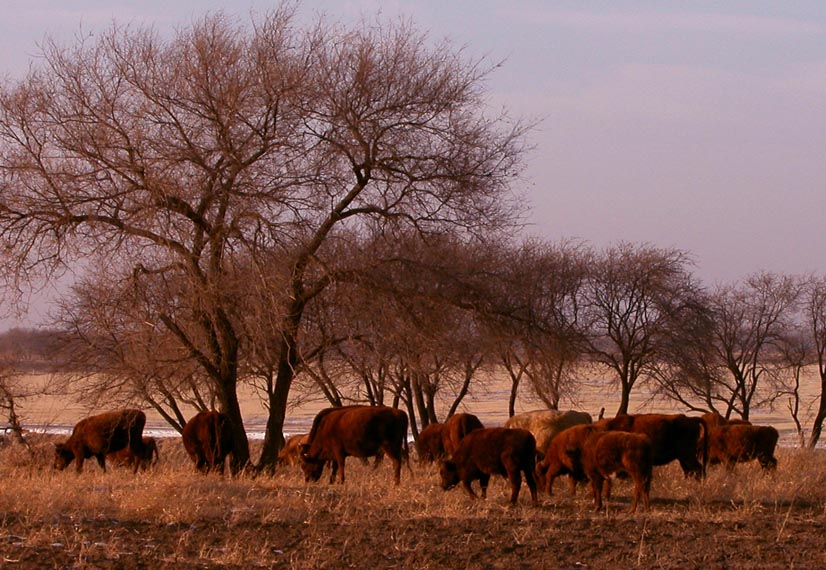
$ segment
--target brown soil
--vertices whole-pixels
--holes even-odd
[[[573,498],[561,483],[553,496],[540,495],[540,507],[530,507],[526,487],[516,508],[507,504],[508,489],[505,480],[492,480],[488,500],[473,500],[460,490],[442,491],[434,466],[414,466],[413,473],[405,471],[401,487],[393,487],[388,464],[373,470],[350,459],[345,485],[305,484],[296,468],[285,468],[274,476],[224,478],[196,475],[177,451],[178,442],[166,442],[161,451],[165,462],[154,471],[136,475],[112,468],[106,475],[91,463],[80,476],[72,472],[52,473],[45,455],[27,467],[18,455],[3,463],[0,497],[0,568],[100,568],[104,569],[207,568],[457,568],[480,569],[557,568],[826,568],[823,537],[826,532],[825,460],[822,454],[785,451],[777,474],[765,477],[754,465],[740,466],[734,475],[716,469],[706,482],[685,481],[678,469],[668,466],[656,470],[650,511],[628,514],[631,483],[618,481],[606,512],[594,514],[592,501],[583,487]]]

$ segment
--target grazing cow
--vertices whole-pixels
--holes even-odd
[[[537,443],[537,449],[540,454],[545,453],[549,443],[555,435],[568,428],[576,425],[592,423],[592,417],[586,412],[571,410],[566,411],[552,410],[536,410],[512,416],[506,422],[504,427],[526,429],[534,435]]]
[[[453,455],[457,450],[462,439],[468,434],[475,430],[485,428],[477,416],[467,413],[457,413],[446,420],[441,431],[442,444],[445,454],[449,457]]]
[[[580,455],[586,440],[596,433],[604,430],[598,423],[576,425],[560,432],[550,442],[544,456],[536,465],[536,474],[540,488],[545,490],[548,494],[552,494],[552,488],[556,477],[563,475],[569,476],[571,494],[575,493],[575,486],[577,482],[586,482],[587,478],[580,463],[573,458]]]
[[[75,459],[76,469],[80,474],[85,459],[95,457],[103,471],[106,472],[105,461],[106,454],[128,447],[138,457],[143,456],[142,434],[146,419],[145,413],[136,409],[124,409],[85,418],[76,424],[70,437],[66,442],[55,444],[55,468],[63,470]],[[137,472],[139,463],[135,463],[133,472]]]
[[[445,455],[445,451],[442,441],[442,436],[443,424],[437,422],[429,424],[420,432],[415,444],[419,462],[427,462],[431,463],[440,459]]]
[[[597,423],[604,426],[607,430],[641,433],[648,436],[652,442],[655,466],[662,465],[678,459],[685,476],[691,475],[699,479],[704,477],[708,460],[707,432],[708,428],[704,420],[698,417],[689,417],[682,414],[640,414],[636,415],[620,415],[611,419],[601,420]],[[698,460],[698,449],[700,449],[700,460]]]
[[[223,474],[226,457],[234,452],[232,425],[227,415],[217,411],[202,411],[197,414],[186,423],[182,432],[182,436],[185,449],[199,471],[208,473],[212,470],[216,470]]]
[[[142,437],[143,448],[140,455],[135,454],[129,447],[107,454],[107,458],[117,465],[127,467],[134,467],[136,464],[141,470],[145,470],[157,464],[159,460],[159,454],[156,441],[154,437]]]
[[[339,470],[341,484],[345,479],[345,457],[350,456],[365,458],[378,455],[383,452],[390,457],[393,463],[395,483],[399,485],[402,460],[409,457],[407,438],[408,420],[406,413],[398,409],[382,406],[348,406],[321,410],[315,418],[306,444],[301,445],[301,464],[307,481],[319,481],[326,461],[332,461],[331,475],[329,482],[333,483]]]
[[[532,505],[537,505],[537,491],[534,477],[536,450],[535,438],[529,431],[520,429],[498,428],[484,428],[473,431],[463,438],[457,450],[450,459],[441,463],[440,474],[442,488],[446,490],[462,482],[464,488],[470,496],[477,498],[470,484],[475,480],[480,480],[482,498],[486,498],[487,488],[491,475],[501,475],[507,477],[511,484],[510,504],[516,504],[520,490],[523,471],[531,494]]]
[[[709,460],[710,464],[724,463],[731,471],[737,462],[745,462],[756,458],[764,470],[774,470],[777,465],[777,459],[773,456],[779,435],[777,430],[770,426],[756,426],[748,424],[730,424],[717,427],[710,430],[708,440]]]
[[[590,482],[595,504],[595,510],[600,511],[603,507],[602,499],[603,491],[612,474],[621,472],[630,475],[635,484],[634,495],[629,511],[635,512],[639,498],[643,499],[645,509],[649,507],[650,488],[653,469],[653,447],[650,438],[644,434],[616,431],[596,431],[584,443],[582,450],[570,450],[575,462],[581,458],[575,457],[581,453],[582,469]]]
[[[277,458],[277,464],[282,465],[298,465],[300,462],[300,445],[307,443],[309,436],[308,434],[296,434],[288,437],[285,442],[284,446],[280,451]]]

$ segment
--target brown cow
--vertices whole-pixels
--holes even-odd
[[[159,460],[159,455],[156,441],[154,437],[142,437],[143,450],[140,455],[136,455],[129,447],[107,454],[107,458],[117,465],[125,467],[134,467],[136,464],[141,470],[145,470],[157,464]]]
[[[699,479],[704,477],[708,460],[707,432],[708,428],[704,420],[698,417],[689,417],[682,414],[638,414],[636,415],[620,415],[611,419],[601,420],[596,423],[603,426],[608,430],[641,433],[648,436],[652,442],[654,457],[654,466],[663,465],[678,459],[685,476],[691,475]],[[700,460],[698,460],[698,449],[700,449]]]
[[[465,436],[473,431],[485,428],[477,416],[467,413],[456,413],[446,420],[441,431],[442,444],[445,454],[449,457],[453,455],[457,450],[461,441]]]
[[[420,432],[415,445],[419,462],[427,462],[431,463],[443,458],[445,452],[442,440],[442,436],[443,424],[437,422],[429,424]]]
[[[644,434],[616,431],[601,431],[597,430],[585,441],[581,452],[577,450],[569,451],[576,462],[581,459],[582,469],[590,482],[595,504],[595,511],[603,509],[602,496],[611,475],[620,472],[627,473],[633,479],[635,486],[633,499],[629,511],[634,512],[641,497],[647,510],[649,506],[649,498],[653,467],[653,447],[650,438]]]
[[[345,483],[345,457],[350,456],[364,458],[375,456],[382,452],[389,456],[393,462],[395,483],[399,485],[402,460],[407,460],[409,456],[407,439],[408,419],[406,413],[398,409],[382,406],[348,406],[321,410],[315,418],[306,444],[301,445],[301,464],[307,481],[318,481],[322,474],[325,463],[330,460],[332,464],[330,483],[334,482],[340,468],[340,482]]]
[[[55,444],[55,468],[63,470],[75,459],[76,469],[80,474],[85,459],[95,457],[103,471],[106,472],[105,461],[106,454],[128,447],[137,456],[143,456],[142,435],[147,416],[139,409],[124,409],[85,418],[76,424],[70,437],[66,442]],[[137,472],[138,466],[136,462],[133,472]]]
[[[552,494],[552,487],[557,476],[568,475],[572,494],[574,493],[576,482],[584,482],[588,480],[581,466],[581,462],[575,461],[574,457],[581,453],[586,440],[594,434],[604,430],[600,423],[576,425],[560,432],[550,442],[543,458],[536,464],[536,473],[540,488],[545,490],[548,494]]]
[[[714,428],[709,431],[709,460],[710,464],[724,463],[728,469],[733,469],[736,463],[749,461],[756,458],[764,470],[774,470],[777,465],[777,459],[773,456],[779,436],[778,431],[772,426],[757,426],[746,424],[729,424]]]
[[[285,442],[284,446],[279,453],[277,459],[277,463],[280,465],[298,465],[300,462],[300,445],[307,443],[309,436],[308,434],[296,434],[288,437]]]
[[[202,411],[190,419],[183,428],[182,436],[185,449],[199,471],[208,473],[212,470],[217,470],[223,475],[226,457],[234,452],[232,427],[228,416],[218,411]]]
[[[534,435],[537,443],[537,449],[540,454],[545,453],[551,440],[559,433],[575,425],[592,423],[592,417],[586,412],[571,410],[564,411],[554,410],[536,410],[512,416],[506,422],[503,427],[526,429]]]
[[[534,477],[536,450],[535,438],[528,430],[503,428],[484,428],[473,431],[463,438],[457,450],[450,460],[442,462],[440,472],[442,488],[446,490],[462,482],[464,488],[470,496],[477,498],[470,484],[475,480],[480,480],[482,498],[486,498],[487,489],[490,477],[497,474],[507,477],[511,484],[511,505],[517,502],[522,480],[522,471],[531,493],[532,504],[537,505],[537,491]]]

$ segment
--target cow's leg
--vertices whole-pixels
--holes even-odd
[[[601,475],[597,473],[594,473],[589,476],[591,483],[592,494],[594,498],[595,502],[595,511],[599,511],[603,509],[602,498],[602,488],[604,481]]]
[[[335,483],[336,475],[338,472],[338,465],[339,467],[338,459],[334,459],[330,462],[331,466],[331,472],[328,483],[331,484]]]
[[[471,481],[469,480],[464,480],[462,481],[463,487],[466,491],[473,499],[477,499],[478,498],[471,486]]]
[[[643,493],[643,484],[642,479],[639,473],[633,471],[632,475],[634,482],[634,491],[632,501],[629,510],[630,513],[634,513],[636,510],[639,498]]]
[[[777,466],[777,460],[772,456],[768,456],[764,454],[759,456],[758,457],[758,461],[761,466],[765,472],[774,471]]]
[[[105,456],[102,452],[101,454],[98,454],[94,457],[96,457],[98,463],[103,471],[106,472],[105,460]]]
[[[517,503],[522,481],[521,472],[517,469],[511,469],[508,474],[508,478],[511,484],[511,492],[510,503],[515,504]]]
[[[85,460],[85,456],[84,452],[80,452],[75,454],[76,467],[76,471],[78,474],[82,472],[83,464]]]
[[[552,495],[553,484],[557,476],[557,474],[549,469],[546,476],[546,485],[545,490],[548,495]]]
[[[481,497],[485,500],[487,497],[487,490],[490,478],[490,475],[486,474],[482,474],[479,476],[481,491]]]
[[[568,477],[568,481],[569,491],[571,496],[575,496],[576,494],[576,487],[577,483],[576,479],[573,474],[569,474]]]
[[[645,473],[643,483],[643,498],[645,509],[648,510],[650,509],[650,490],[652,478],[652,474],[649,470],[649,472]]]
[[[537,484],[534,475],[533,470],[525,470],[525,478],[529,488],[531,494],[532,500],[532,505],[536,507],[538,503],[537,490]]]
[[[690,476],[698,480],[702,480],[703,471],[702,464],[700,464],[695,456],[690,455],[688,456],[680,457],[678,460],[686,478]]]
[[[402,464],[402,458],[398,455],[390,454],[391,460],[393,464],[395,485],[400,485],[400,476]]]
[[[611,498],[612,488],[612,479],[609,477],[604,479],[602,487],[602,496],[607,500]]]

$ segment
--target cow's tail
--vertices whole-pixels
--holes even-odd
[[[707,422],[702,418],[697,418],[701,428],[702,434],[701,438],[702,442],[702,447],[701,451],[702,455],[702,471],[701,475],[704,480],[706,478],[709,453],[708,451],[709,447],[709,430]]]

